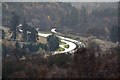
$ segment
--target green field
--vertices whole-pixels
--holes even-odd
[[[61,41],[60,40],[60,45],[66,45],[66,43]]]
[[[56,50],[59,51],[64,51],[65,49],[60,47]]]
[[[69,48],[69,45],[64,45],[65,48]]]

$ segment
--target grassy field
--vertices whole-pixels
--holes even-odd
[[[40,40],[36,40],[40,43],[45,44],[47,43],[47,39],[43,37],[40,37],[39,35],[38,39]]]
[[[56,50],[59,51],[64,51],[65,49],[60,47]]]
[[[38,31],[41,33],[47,34],[51,34],[51,31],[44,31],[46,32],[42,31]]]
[[[69,48],[69,45],[64,45],[65,48]]]
[[[60,40],[60,45],[66,45],[66,43],[61,41]]]

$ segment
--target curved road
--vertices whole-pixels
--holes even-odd
[[[70,52],[70,53],[74,52],[74,50],[77,46],[78,45],[82,46],[80,47],[85,47],[85,45],[83,43],[73,39],[67,38],[66,38],[62,36],[57,35],[57,38],[58,36],[61,40],[63,42],[67,43],[69,46],[70,47],[66,49],[66,47],[64,51],[56,51],[52,54],[55,54],[66,53]],[[39,31],[38,35],[43,37],[47,37],[48,36],[52,34],[48,34],[40,33]],[[55,29],[51,29],[51,32],[57,34],[55,33],[59,33],[55,31],[57,30],[54,28]],[[59,34],[61,34],[60,32]]]

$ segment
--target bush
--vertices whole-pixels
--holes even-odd
[[[98,50],[100,46],[99,45],[95,40],[96,39],[89,39],[88,42],[87,48],[91,49]]]
[[[69,48],[69,45],[64,45],[65,48]]]
[[[64,51],[65,49],[60,47],[56,50],[59,51]]]
[[[64,54],[57,54],[53,56],[49,56],[48,59],[48,64],[51,65],[55,64],[60,67],[61,67],[67,64],[67,63],[71,61],[70,59],[71,59],[70,55]]]
[[[60,42],[58,37],[57,37],[53,34],[47,37],[47,38],[49,49],[50,51],[54,51],[58,49],[59,47],[59,42]]]

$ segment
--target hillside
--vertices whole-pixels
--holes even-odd
[[[118,6],[119,5],[115,2],[108,2],[110,3],[106,2],[78,2],[80,3],[76,2],[73,2],[71,3],[73,7],[74,6],[79,9],[81,9],[82,6],[84,6],[90,9],[95,10],[103,10],[109,8],[114,8],[112,7],[117,8]]]
[[[76,2],[70,3],[63,3],[57,2],[59,3],[51,2],[53,3],[47,2],[48,3],[41,2],[37,3],[27,2],[25,3],[10,2],[6,3],[2,3],[2,11],[3,17],[2,15],[3,26],[7,26],[8,27],[10,26],[11,14],[14,11],[16,11],[20,17],[20,23],[22,23],[25,18],[29,24],[30,23],[35,27],[39,27],[40,29],[41,30],[46,31],[52,29],[53,27],[57,27],[59,29],[66,29],[66,31],[70,31],[68,30],[71,29],[71,33],[77,32],[78,33],[90,34],[98,37],[102,37],[105,39],[109,39],[110,34],[110,30],[113,25],[116,24],[117,24],[117,3],[111,3],[113,2],[107,3],[74,3]],[[96,30],[97,28],[97,32]]]
[[[3,34],[0,34],[1,39],[0,40],[0,44],[2,48],[2,59],[2,74],[2,78],[6,80],[8,78],[119,78],[120,74],[119,69],[120,71],[120,53],[119,55],[120,48],[119,44],[120,40],[118,36],[120,28],[117,24],[117,7],[112,7],[117,5],[113,3],[96,3],[89,3],[54,3],[45,2],[47,3],[38,2],[40,3],[32,2],[23,2],[25,3],[19,2],[2,2],[2,25],[0,28],[0,32]]]
[[[12,13],[13,11],[17,12],[20,18],[20,23],[22,23],[25,18],[29,24],[30,22],[33,26],[34,27],[38,27],[41,29],[39,30],[48,31],[56,26],[58,30],[59,29],[66,29],[64,30],[73,33],[81,34],[81,33],[85,34],[89,34],[97,37],[98,38],[107,39],[105,40],[110,40],[111,28],[114,25],[118,24],[118,20],[117,17],[118,15],[117,6],[118,8],[117,3],[112,2],[108,3],[86,3],[82,2],[76,3],[75,2],[71,3],[58,3],[52,2],[54,3],[46,2],[48,3],[41,2],[37,3],[27,2],[25,3],[10,2],[6,3],[2,3],[2,14],[3,14],[2,18],[2,22],[3,26],[7,26],[7,27],[11,26],[10,22]]]
[[[58,27],[63,25],[65,21],[63,21],[67,18],[65,18],[67,11],[66,12],[67,4],[68,3],[15,3],[9,2],[11,3],[4,3],[2,4],[3,8],[2,11],[3,9],[2,13],[3,11],[3,26],[8,24],[10,23],[9,21],[11,18],[10,19],[12,11],[16,11],[19,15],[21,17],[20,21],[21,19],[21,23],[24,18],[28,19],[27,20],[27,22],[31,23],[34,27],[38,27],[42,30],[52,29],[50,28],[53,27]],[[73,8],[72,7],[70,4],[69,9]]]

